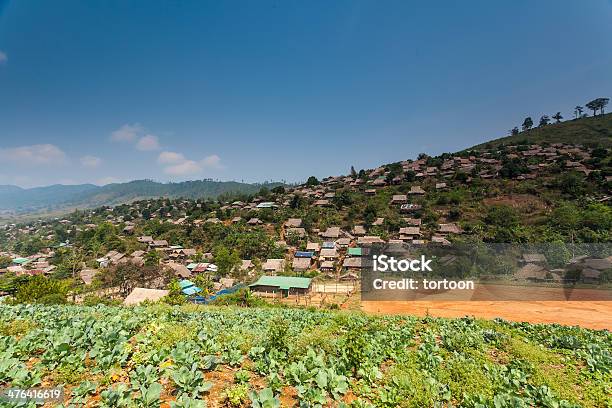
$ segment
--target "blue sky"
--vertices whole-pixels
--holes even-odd
[[[465,1],[429,2],[340,0],[336,1],[230,0],[202,1],[63,1],[0,1],[0,184],[15,184],[27,187],[57,183],[103,183],[145,178],[167,181],[208,178],[254,182],[269,180],[301,181],[312,175],[346,174],[351,165],[359,169],[414,157],[421,152],[433,154],[456,150],[502,135],[528,115],[535,117],[560,111],[567,119],[575,106],[593,98],[612,95],[612,2],[608,0],[570,1]]]

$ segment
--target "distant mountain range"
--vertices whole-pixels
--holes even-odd
[[[263,187],[272,188],[282,183],[251,184],[229,181],[196,180],[177,183],[161,183],[149,180],[138,180],[125,183],[118,183],[101,186],[91,184],[73,185],[56,185],[26,189],[11,185],[0,185],[0,212],[5,215],[16,215],[43,212],[59,212],[73,208],[91,208],[103,205],[115,205],[140,199],[160,197],[213,198],[225,193],[241,193],[250,194],[258,191]]]

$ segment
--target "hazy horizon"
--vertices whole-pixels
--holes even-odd
[[[191,179],[179,181],[163,181],[152,179],[135,179],[105,184],[87,183],[80,183],[66,184],[58,183],[28,187],[24,187],[12,184],[0,184],[0,187],[16,187],[25,190],[58,186],[79,186],[90,185],[102,187],[114,184],[123,184],[144,181],[150,181],[155,183],[164,184],[191,182],[203,181],[222,182],[232,182],[259,185],[263,185],[277,183],[283,183],[288,185],[297,184],[292,182],[287,182],[285,183],[281,180],[273,180],[249,182],[237,180],[227,180],[209,179],[205,178],[203,179]]]

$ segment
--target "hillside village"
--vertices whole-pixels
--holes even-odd
[[[612,0],[503,2],[313,1],[0,1],[0,408],[612,408],[612,109]]]
[[[527,144],[523,142],[431,157],[423,154],[415,160],[409,160],[323,179],[310,178],[305,184],[264,189],[253,195],[238,195],[226,200],[180,199],[154,199],[72,213],[68,217],[5,226],[2,232],[1,273],[5,276],[39,275],[78,279],[85,288],[97,280],[97,287],[117,284],[104,279],[105,274],[126,264],[149,270],[150,277],[143,276],[137,285],[162,289],[173,279],[186,280],[206,276],[208,280],[198,279],[199,285],[209,287],[209,293],[233,287],[238,282],[250,283],[262,275],[298,276],[343,282],[356,282],[363,267],[362,256],[372,244],[395,243],[449,245],[454,241],[472,239],[488,242],[609,242],[611,222],[609,202],[612,182],[610,152],[607,147],[560,143]],[[584,281],[600,281],[611,264],[609,259],[591,261],[579,277]],[[529,279],[563,278],[535,262],[529,262],[519,275]]]

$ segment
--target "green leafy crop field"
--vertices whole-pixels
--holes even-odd
[[[134,407],[237,407],[242,406],[265,407],[291,406],[388,407],[604,407],[612,405],[612,335],[608,332],[553,325],[535,325],[465,318],[453,320],[402,316],[369,316],[364,314],[275,308],[251,309],[184,306],[176,307],[155,305],[132,308],[100,306],[0,306],[0,388],[63,387],[65,391],[63,406]]]

